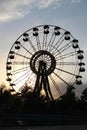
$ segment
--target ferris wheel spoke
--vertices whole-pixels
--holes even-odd
[[[20,75],[22,76],[20,76],[13,81],[13,82],[24,79],[25,76],[28,75],[29,71],[25,72],[22,72],[24,73]]]
[[[56,60],[62,60],[66,58],[72,57],[78,54],[75,53],[77,52],[70,52],[72,53],[68,53],[64,55],[63,55],[60,57],[56,57]]]
[[[27,79],[28,82],[32,82],[32,83],[35,83],[36,75],[33,72],[31,72],[31,76],[29,76],[29,78]],[[31,78],[33,79],[31,80]],[[33,77],[33,78],[32,77]],[[33,87],[33,86],[32,86]]]
[[[42,50],[45,50],[46,48],[47,42],[47,38],[48,34],[43,34],[43,38],[42,45]]]
[[[22,44],[19,45],[25,50],[31,55],[33,54],[28,50],[27,51],[27,47],[26,49]]]
[[[69,45],[65,46],[63,46],[63,47],[59,49],[59,51],[61,54],[72,46],[70,43]],[[58,52],[55,52],[56,55],[58,55]]]
[[[56,47],[56,48],[60,48],[59,47],[63,42],[65,39],[62,39]]]
[[[58,55],[59,51],[62,55],[63,52],[69,49],[72,45],[71,42],[73,41],[69,41],[68,43],[58,50],[58,48],[55,52],[54,50],[54,55]]]
[[[28,81],[30,77],[30,72],[31,72],[31,76],[32,75],[32,71],[31,71],[27,71],[29,72],[25,73],[25,75],[21,77],[20,76],[20,80],[19,78],[14,81],[13,82],[13,83],[20,84],[20,82],[24,80],[26,83],[27,79]]]
[[[26,80],[29,76],[29,74],[27,73],[22,76],[16,79],[11,83],[14,84],[14,83],[17,84],[21,83],[22,80],[23,82],[23,79],[26,83],[25,78]]]
[[[25,69],[30,69],[29,66],[28,67],[24,67],[10,72],[13,74],[16,74],[22,72],[27,70]]]
[[[42,49],[41,48],[39,36],[36,36],[36,40],[37,46],[38,51]]]
[[[49,42],[48,42],[46,50],[48,50],[48,47],[50,50],[50,48],[53,43],[55,39],[55,35],[54,31],[51,35]]]
[[[15,61],[11,64],[16,65],[29,65],[29,62],[23,62],[19,61]]]
[[[59,49],[60,53],[64,52],[65,51],[70,47],[72,46],[71,41],[69,41],[66,45]]]
[[[57,49],[58,48],[64,40],[63,36],[65,35],[63,33],[60,38],[58,40],[54,45]],[[55,48],[53,47],[51,50],[53,50]]]
[[[78,62],[56,62],[57,65],[72,65],[70,66],[74,65],[78,65]]]
[[[62,69],[56,67],[56,69],[62,72],[75,76],[78,76],[75,74]]]
[[[61,36],[55,44],[54,46],[56,46],[56,47],[61,45],[58,44],[60,44],[62,40],[65,40],[63,38],[64,34],[62,35]]]
[[[60,49],[58,49],[61,44],[63,43],[64,39],[62,39],[62,40],[58,45],[57,47],[56,45],[57,50],[55,51],[52,50],[52,52],[55,56],[55,54],[58,55],[59,51],[61,54]]]
[[[69,86],[71,85],[67,82],[57,74],[54,72],[53,72],[56,76],[68,86]]]
[[[30,59],[30,58],[24,55],[14,52],[14,54],[15,54],[21,57],[28,59]]]
[[[51,52],[54,42],[56,38],[55,34],[54,36],[49,48],[49,52]]]
[[[68,52],[70,53],[63,54],[62,57],[71,56],[72,54],[72,56],[76,55],[76,52]],[[60,57],[55,56],[58,58]]]
[[[62,95],[62,93],[57,84],[52,76],[53,75],[48,76],[50,77],[50,79],[55,87],[57,91],[60,96]]]
[[[28,38],[29,44],[32,48],[35,53],[36,51],[36,49],[33,44],[31,40],[29,39],[31,38]]]

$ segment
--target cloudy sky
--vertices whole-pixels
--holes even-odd
[[[85,58],[84,57],[84,62],[87,63],[87,0],[0,0],[0,50],[1,54],[0,59],[0,83],[5,83],[6,75],[6,71],[5,69],[7,57],[10,49],[15,40],[24,32],[30,28],[34,26],[45,24],[48,24],[57,25],[65,29],[70,31],[73,36],[79,40],[79,44],[80,48],[84,50],[84,54]],[[87,76],[86,72],[83,74],[84,78],[84,83],[87,83],[85,76],[86,78]],[[87,66],[85,66],[86,67],[87,69]]]

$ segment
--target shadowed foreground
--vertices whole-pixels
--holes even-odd
[[[36,125],[40,126],[45,125],[45,126],[50,125],[77,125],[81,124],[83,125],[87,125],[87,117],[85,114],[84,116],[82,115],[83,116],[79,115],[61,115],[63,114],[59,115],[51,115],[53,114],[47,115],[48,114],[44,115],[38,114],[38,115],[22,114],[18,114],[14,113],[16,114],[0,114],[0,126],[38,126]]]
[[[78,130],[76,129],[81,130],[87,130],[87,125],[66,125],[62,126],[34,126],[26,127],[28,126],[20,127],[0,127],[0,130]]]
[[[43,96],[41,97],[36,96],[36,94],[34,94],[31,92],[27,91],[23,91],[22,95],[17,94],[11,95],[12,94],[8,91],[3,91],[3,88],[1,88],[0,95],[0,104],[1,102],[0,109],[0,126],[24,126],[35,125],[33,126],[39,125],[37,126],[44,125],[65,125],[70,124],[68,125],[81,124],[87,124],[87,90],[86,88],[82,94],[81,99],[76,100],[75,94],[73,90],[73,87],[71,88],[72,87],[68,88],[66,93],[63,96],[56,100],[51,102],[46,102]]]

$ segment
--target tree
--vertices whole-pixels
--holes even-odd
[[[68,103],[70,103],[76,100],[75,93],[73,90],[76,89],[72,86],[68,86],[70,87],[67,87],[67,89],[66,93],[62,96],[61,95],[61,99]]]
[[[81,101],[87,102],[87,88],[83,90],[81,97]]]
[[[60,97],[59,102],[61,104],[59,104],[61,107],[61,111],[65,113],[68,112],[72,112],[75,108],[76,103],[76,99],[74,89],[76,89],[72,86],[68,86],[70,87],[67,87],[67,89],[66,93],[62,96]]]

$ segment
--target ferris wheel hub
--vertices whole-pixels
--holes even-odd
[[[44,75],[42,74],[46,75],[50,75],[54,70],[56,66],[56,61],[54,56],[49,52],[45,50],[39,50],[41,51],[36,51],[38,52],[34,53],[30,60],[30,67],[33,72],[38,75]],[[41,67],[45,69],[45,71],[43,72],[39,71],[40,66]]]

